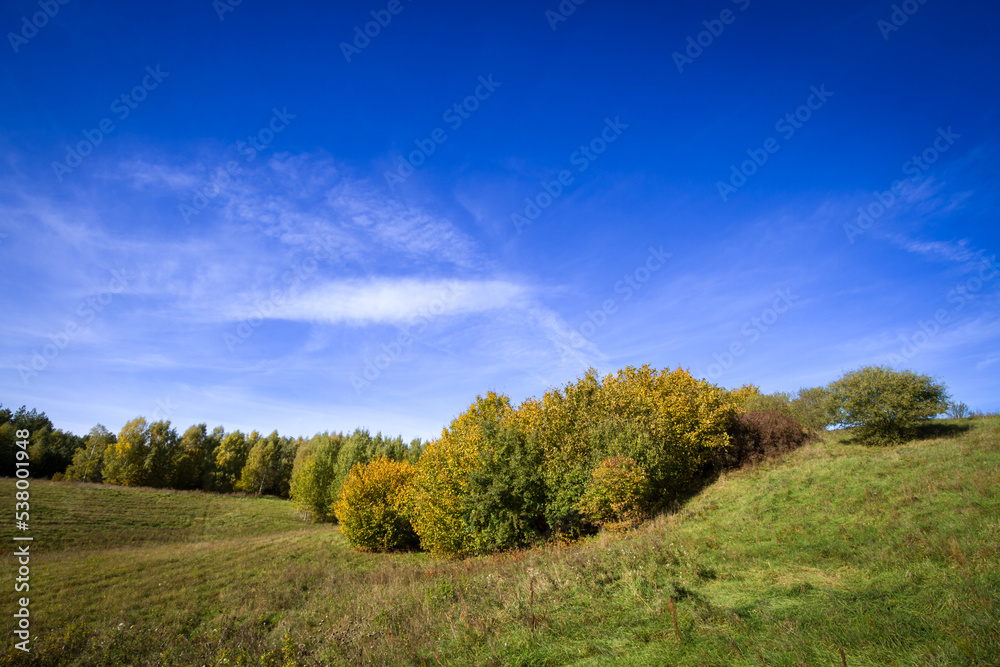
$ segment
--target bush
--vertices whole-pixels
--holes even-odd
[[[727,428],[737,410],[727,391],[702,380],[697,380],[683,369],[656,371],[644,365],[640,370],[629,367],[605,379],[602,400],[606,414],[622,421],[621,432],[635,434],[624,440],[622,451],[607,451],[602,457],[624,454],[632,457],[643,467],[648,475],[654,503],[664,505],[696,488],[702,481],[702,470],[718,450],[729,446]]]
[[[547,524],[553,531],[574,536],[580,534],[583,518],[576,506],[590,479],[590,472],[600,457],[595,457],[594,439],[604,421],[600,400],[602,385],[595,370],[591,369],[574,383],[567,384],[563,390],[553,389],[545,394],[540,405],[541,418],[536,426],[539,442],[544,454],[543,476],[547,487],[550,491],[545,510]]]
[[[342,488],[335,510],[344,536],[354,547],[368,551],[386,551],[414,547],[417,543],[417,536],[405,514],[406,498],[417,470],[410,463],[394,461],[382,456],[367,464],[358,464],[352,468]]]
[[[496,431],[484,430],[484,445],[481,449],[479,465],[470,473],[467,495],[463,498],[463,521],[472,538],[473,550],[479,554],[524,546],[534,541],[547,530],[544,514],[547,492],[542,474],[543,454],[533,434],[526,434],[518,424],[509,424]]]
[[[971,412],[968,406],[963,402],[950,402],[948,408],[948,416],[952,419],[966,419],[971,417]]]
[[[357,464],[366,464],[380,457],[384,456],[393,461],[399,461],[408,459],[406,446],[401,437],[391,438],[385,437],[379,432],[373,437],[368,430],[358,428],[351,434],[345,437],[335,456],[331,494],[331,498],[337,498],[352,468]]]
[[[616,529],[630,527],[640,522],[647,514],[650,491],[650,484],[645,471],[633,458],[626,456],[614,456],[602,460],[592,473],[592,480],[577,505],[586,518],[598,526]]]
[[[722,455],[718,462],[721,468],[734,468],[749,463],[753,463],[785,453],[801,447],[808,440],[808,431],[797,421],[777,411],[744,412],[735,416],[730,428],[730,446],[720,453]]]
[[[917,422],[931,418],[947,410],[949,397],[946,386],[925,375],[920,375],[908,370],[898,371],[886,366],[868,366],[848,373],[829,386],[835,422],[845,426],[856,427],[859,439],[870,444],[885,445],[897,443],[911,435]]]

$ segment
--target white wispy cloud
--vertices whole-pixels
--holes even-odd
[[[908,241],[904,239],[899,241],[904,249],[910,252],[957,262],[967,262],[979,255],[968,247],[969,242],[966,238],[956,242],[942,241],[921,242],[917,241]]]
[[[988,358],[983,360],[976,364],[976,370],[982,370],[1000,361],[1000,357],[992,356]]]
[[[474,241],[446,218],[390,196],[370,181],[348,175],[330,157],[314,154],[280,154],[258,163],[239,162],[239,173],[214,188],[212,174],[216,171],[206,167],[204,162],[185,164],[133,161],[122,165],[122,176],[135,190],[172,192],[177,199],[177,221],[181,223],[180,205],[186,205],[190,225],[203,225],[210,220],[221,220],[275,239],[290,247],[309,247],[321,239],[345,256],[359,261],[388,253],[405,260],[453,265],[467,269],[482,265],[483,258]],[[195,205],[195,190],[206,192],[211,194]],[[226,161],[223,155],[216,159],[220,166]]]
[[[266,316],[276,319],[358,325],[371,324],[409,324],[424,318],[442,317],[483,312],[522,305],[527,292],[526,288],[509,282],[497,280],[467,281],[380,278],[366,281],[343,281],[331,282],[287,297]],[[243,319],[258,311],[255,306],[243,306],[233,309],[230,314],[233,319]]]

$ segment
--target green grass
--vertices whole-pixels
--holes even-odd
[[[376,555],[353,552],[335,527],[301,523],[285,501],[33,482],[32,632],[37,635],[31,656],[5,657],[8,664],[65,665],[365,664],[606,665],[840,665],[842,648],[848,665],[1000,665],[1000,419],[989,418],[924,432],[926,437],[891,449],[866,448],[836,433],[779,461],[724,475],[675,514],[658,518],[626,536],[603,535],[580,543],[459,561],[442,560],[423,554]],[[11,592],[14,566],[8,554],[3,563],[4,587]],[[13,480],[0,480],[0,496],[13,497]],[[668,606],[675,601],[680,637],[676,637]],[[11,637],[10,613],[4,613],[3,636]]]

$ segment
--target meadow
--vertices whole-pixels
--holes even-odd
[[[288,500],[38,480],[32,482],[31,654],[13,650],[13,618],[5,612],[0,665],[309,665],[330,664],[415,665],[1000,665],[1000,418],[925,423],[916,439],[891,448],[862,446],[846,431],[833,432],[775,461],[725,473],[679,508],[625,534],[606,533],[576,542],[455,560],[418,553],[371,554],[353,550],[335,525],[304,522]],[[2,563],[5,590],[11,591],[17,564],[7,548]],[[2,479],[0,495],[14,500],[14,480]],[[11,609],[16,595],[8,591],[4,609]]]

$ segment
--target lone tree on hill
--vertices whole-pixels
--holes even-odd
[[[921,375],[908,370],[898,371],[886,366],[867,366],[847,373],[829,386],[834,422],[846,426],[857,427],[859,439],[874,444],[894,444],[911,435],[914,427],[919,421],[929,419],[948,410],[949,398],[946,385],[926,375]]]

